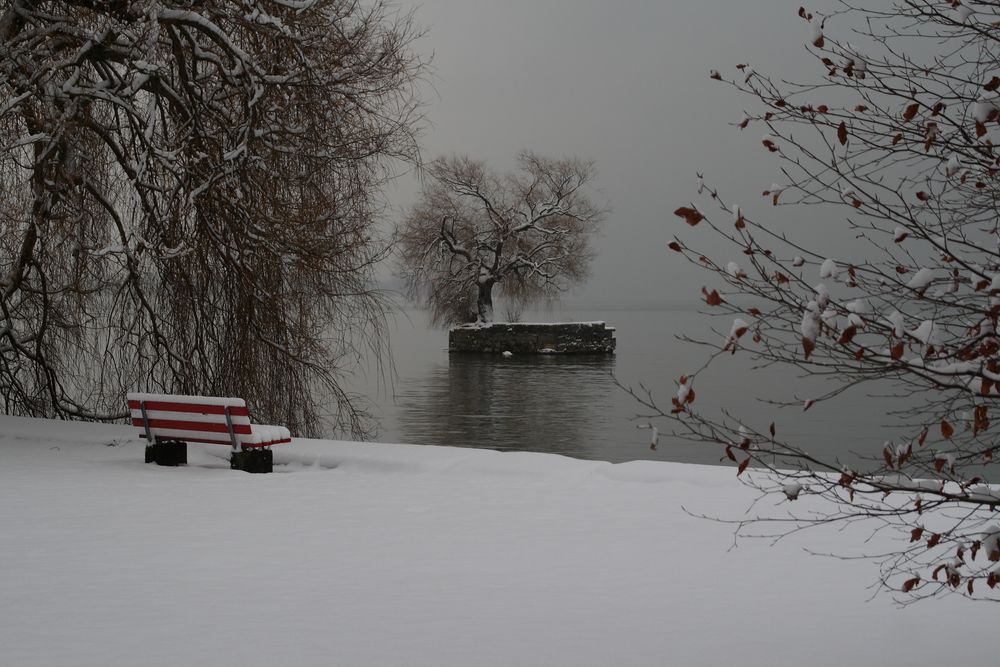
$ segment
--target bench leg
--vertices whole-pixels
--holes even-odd
[[[158,441],[151,444],[147,444],[145,452],[145,463],[155,463],[162,466],[177,466],[187,464],[187,447],[185,442],[181,441]]]
[[[233,452],[231,456],[231,469],[244,471],[250,473],[269,473],[273,472],[273,453],[271,449],[259,448],[252,448]]]

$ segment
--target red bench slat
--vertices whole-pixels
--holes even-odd
[[[148,423],[149,427],[154,429],[158,428],[165,429],[222,433],[229,434],[228,424],[222,423],[180,420],[150,419]],[[252,427],[247,424],[233,424],[233,431],[237,434],[250,436]],[[133,426],[144,428],[147,422],[140,418],[132,418]]]
[[[145,405],[146,411],[179,412],[202,414],[225,414],[226,406],[220,405],[158,401],[146,401]],[[249,411],[247,407],[229,406],[229,414],[232,416],[249,417]],[[142,406],[139,400],[128,400],[128,408],[136,410],[140,410]]]

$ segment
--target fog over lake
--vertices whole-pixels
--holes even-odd
[[[697,198],[697,172],[750,215],[766,220],[769,226],[834,256],[847,255],[853,239],[841,232],[842,213],[819,208],[775,207],[760,192],[783,177],[760,145],[760,129],[741,131],[734,125],[754,102],[708,77],[711,69],[732,73],[739,62],[786,79],[815,79],[825,73],[803,49],[809,34],[797,12],[800,3],[777,0],[743,3],[715,0],[705,2],[566,0],[491,2],[487,0],[427,0],[415,8],[415,18],[428,28],[423,41],[434,54],[426,111],[429,124],[423,140],[425,159],[455,153],[483,160],[500,171],[512,168],[517,150],[528,149],[552,156],[575,155],[595,162],[598,175],[591,194],[611,211],[594,248],[596,254],[590,278],[552,312],[525,313],[524,321],[604,320],[617,328],[618,352],[613,358],[503,358],[447,355],[447,331],[430,329],[423,311],[406,310],[391,338],[398,377],[388,390],[374,376],[350,378],[350,389],[372,398],[379,425],[377,440],[544,451],[616,461],[647,458],[718,464],[722,452],[710,446],[672,442],[664,436],[657,452],[648,449],[650,431],[635,428],[643,408],[616,386],[613,377],[634,388],[645,383],[662,406],[668,406],[679,376],[697,369],[708,350],[678,343],[675,335],[706,333],[714,322],[696,313],[700,287],[713,279],[665,248],[675,234],[689,234],[704,253],[718,250],[718,240],[687,228],[671,211]],[[698,407],[730,408],[734,415],[752,417],[758,429],[776,420],[786,435],[800,435],[808,444],[853,460],[852,451],[878,452],[893,432],[875,427],[893,422],[885,412],[898,404],[853,392],[808,411],[770,407],[762,399],[798,400],[825,385],[814,378],[803,384],[794,368],[755,369],[739,354],[698,378]],[[398,221],[419,196],[420,173],[402,176],[390,189],[388,217]],[[380,271],[387,284],[395,285],[391,261]],[[728,330],[732,320],[714,325]]]
[[[683,2],[671,0],[631,0],[613,3],[602,0],[424,0],[414,8],[416,20],[428,29],[420,45],[433,55],[433,74],[426,83],[426,129],[421,144],[425,161],[443,154],[459,154],[482,160],[500,172],[513,169],[517,152],[523,149],[554,157],[572,155],[594,161],[597,173],[591,193],[595,202],[609,206],[610,216],[594,246],[596,254],[590,279],[570,294],[574,304],[636,307],[695,300],[706,276],[668,253],[665,246],[684,224],[670,212],[696,198],[697,172],[749,215],[763,218],[778,231],[792,231],[800,241],[820,244],[827,252],[841,251],[850,240],[833,221],[842,219],[841,211],[774,207],[760,193],[783,175],[760,143],[762,128],[738,129],[735,125],[754,102],[708,76],[713,68],[731,75],[739,62],[781,77],[815,80],[826,72],[814,59],[804,57],[809,31],[796,12],[801,3],[784,0]],[[402,176],[389,191],[388,223],[398,222],[420,192],[419,173]],[[703,252],[718,247],[718,241],[706,233],[697,237]],[[391,261],[381,269],[387,280],[393,274]]]

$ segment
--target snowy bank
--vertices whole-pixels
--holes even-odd
[[[890,665],[932,664],[941,661],[991,664],[994,657],[994,610],[952,598],[899,609],[884,594],[867,603],[876,566],[808,556],[800,547],[843,551],[858,544],[835,532],[810,532],[802,542],[743,542],[733,550],[730,527],[692,518],[681,509],[727,516],[739,515],[752,499],[729,469],[647,461],[614,465],[547,455],[436,447],[300,440],[276,450],[276,474],[260,476],[229,471],[224,448],[190,447],[191,466],[173,469],[143,464],[143,445],[133,428],[0,417],[0,664],[21,666],[196,665],[573,665],[841,665],[855,657]]]

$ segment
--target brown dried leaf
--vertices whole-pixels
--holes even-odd
[[[857,332],[857,328],[855,325],[851,325],[844,329],[838,341],[838,343],[842,345],[846,345],[850,343],[853,339]]]
[[[906,107],[903,113],[903,120],[909,121],[913,119],[916,115],[919,109],[919,104],[915,102]]]
[[[705,296],[705,300],[708,305],[713,306],[718,306],[725,302],[714,288],[710,293],[703,287],[703,293]]]
[[[846,145],[848,138],[847,130],[845,121],[841,121],[837,131],[838,142],[839,141],[841,145]]]
[[[973,429],[974,435],[989,428],[990,422],[988,415],[988,405],[979,405],[974,408],[973,415]]]
[[[697,225],[704,217],[700,212],[693,208],[687,207],[680,207],[673,212],[676,216],[684,218],[685,222],[690,225],[693,226]]]

